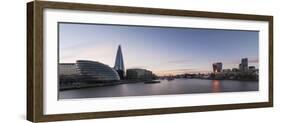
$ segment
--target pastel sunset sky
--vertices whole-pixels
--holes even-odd
[[[123,55],[124,63],[126,69],[133,68],[142,68],[150,70],[159,75],[165,75],[187,73],[204,73],[212,71],[212,63],[217,62],[223,62],[223,69],[237,68],[242,58],[248,58],[250,66],[254,66],[258,68],[258,63],[259,31],[253,31],[229,30],[207,29],[183,28],[136,26],[118,25],[87,24],[63,23],[59,23],[59,63],[74,63],[78,60],[87,60],[98,61],[112,67],[114,66],[118,45],[121,45]]]

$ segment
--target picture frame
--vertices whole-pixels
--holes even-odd
[[[261,15],[239,14],[230,13],[208,12],[198,11],[180,10],[149,8],[118,6],[77,3],[56,2],[38,1],[35,1],[27,3],[27,120],[34,122],[46,122],[53,121],[74,120],[89,119],[102,118],[146,115],[167,114],[176,113],[197,112],[223,110],[242,109],[250,108],[273,107],[273,16]],[[46,32],[45,28],[50,28],[43,25],[49,20],[46,17],[46,10],[59,10],[73,12],[78,10],[78,13],[97,12],[123,14],[137,14],[141,19],[143,15],[152,16],[164,16],[177,18],[178,17],[184,17],[197,18],[226,20],[233,21],[241,20],[242,21],[254,21],[266,23],[266,41],[268,45],[266,53],[267,58],[262,58],[265,59],[268,67],[266,76],[268,81],[264,82],[267,85],[266,90],[266,101],[259,101],[255,102],[218,104],[187,106],[170,106],[158,108],[146,108],[132,109],[100,111],[93,112],[89,111],[62,113],[47,113],[44,111],[48,108],[46,105],[46,88],[48,87],[45,82],[50,79],[46,75],[46,67],[44,67],[46,63],[46,46],[51,46],[46,43]],[[95,107],[99,107],[99,105],[95,105]],[[53,41],[57,43],[57,40]]]

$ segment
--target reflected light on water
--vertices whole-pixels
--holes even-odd
[[[161,83],[146,84],[142,82],[138,83],[121,84],[112,86],[95,87],[60,91],[59,94],[59,99],[87,98],[110,97],[115,97],[136,96],[141,96],[158,95],[181,94],[205,93],[211,93],[230,92],[253,91],[258,91],[259,84],[258,81],[248,81],[226,80],[218,80],[196,79],[175,79],[170,81],[166,80],[161,80]]]
[[[220,92],[220,81],[218,80],[213,80],[212,83],[212,92]]]

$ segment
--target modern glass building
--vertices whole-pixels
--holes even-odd
[[[241,72],[246,72],[248,69],[248,59],[247,58],[243,58],[242,60],[241,58],[241,64],[239,64],[239,68]]]
[[[120,80],[120,78],[116,70],[115,70],[107,65],[104,64],[96,61],[82,60],[78,60],[77,62],[76,60],[77,70],[79,71],[81,78],[82,81],[90,82],[89,81],[93,82],[102,81],[111,81]]]
[[[118,72],[120,79],[124,79],[125,73],[124,63],[123,58],[121,47],[121,45],[119,45],[118,48],[116,57],[114,69]]]
[[[127,69],[127,79],[132,80],[151,80],[153,79],[153,75],[152,71],[150,71],[145,69],[141,69],[135,68],[137,69]]]
[[[77,82],[79,78],[79,72],[77,71],[77,67],[75,63],[60,63],[59,66],[59,72],[58,70],[59,76],[59,81],[60,85],[71,84]]]
[[[215,63],[211,66],[213,66],[213,71],[214,73],[218,72],[222,72],[222,66],[223,66],[221,62],[217,62],[219,63]]]
[[[59,75],[77,75],[78,73],[76,66],[76,64],[74,63],[60,63],[59,66]]]

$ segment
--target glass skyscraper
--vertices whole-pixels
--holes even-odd
[[[120,79],[124,79],[125,70],[124,65],[123,57],[121,48],[121,44],[120,46],[119,44],[116,57],[115,62],[114,69],[118,72]]]

